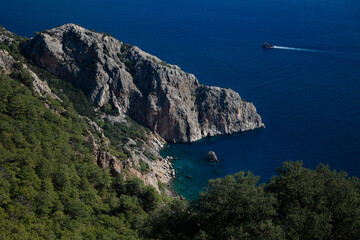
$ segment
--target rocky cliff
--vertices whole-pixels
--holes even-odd
[[[94,162],[102,168],[107,168],[113,176],[121,175],[127,178],[131,178],[135,176],[143,180],[145,185],[151,185],[159,192],[164,192],[171,197],[172,193],[169,187],[175,173],[171,163],[168,158],[162,158],[159,153],[166,142],[158,135],[149,131],[145,131],[142,126],[133,126],[140,129],[143,134],[142,138],[126,135],[126,142],[120,146],[117,146],[106,137],[103,129],[90,119],[84,116],[80,116],[84,121],[87,126],[87,134],[83,135],[84,139],[93,145],[93,150]],[[52,92],[47,82],[36,74],[33,70],[41,70],[30,63],[19,54],[19,43],[25,40],[8,31],[0,26],[0,74],[12,77],[19,77],[24,79],[28,85],[44,104],[46,108],[50,109],[57,114],[61,114],[67,110],[63,109],[60,111],[52,108],[52,99],[64,102],[61,98]],[[122,119],[122,125],[127,126],[135,124],[126,119]],[[124,133],[117,135],[123,138]],[[102,117],[111,118],[111,116],[100,116]],[[7,89],[2,89],[5,94]],[[64,89],[58,89],[61,93]],[[102,121],[98,117],[97,121]],[[120,154],[121,156],[114,156]]]
[[[264,126],[253,104],[245,101],[233,90],[201,85],[193,75],[184,72],[177,66],[168,64],[136,47],[121,42],[107,34],[94,32],[73,24],[68,24],[37,34],[33,39],[26,40],[0,27],[0,71],[7,75],[21,73],[28,77],[34,91],[44,102],[47,107],[51,106],[48,97],[61,101],[62,99],[51,91],[48,85],[48,79],[42,79],[40,75],[42,71],[36,66],[40,66],[62,79],[70,81],[84,92],[97,109],[95,119],[80,116],[87,122],[90,138],[85,136],[86,140],[94,146],[94,160],[101,168],[109,168],[112,175],[121,175],[127,177],[136,176],[142,179],[146,185],[152,185],[160,192],[165,191],[171,196],[170,187],[163,190],[161,186],[169,187],[175,173],[169,158],[162,158],[159,153],[166,142],[181,142],[194,141],[203,137],[249,130]],[[97,125],[97,123],[105,124],[106,121],[118,126],[119,131],[111,141],[104,132],[104,128]],[[118,112],[118,116],[108,115],[104,109],[110,106]],[[148,131],[127,117],[129,116],[153,131]],[[61,94],[67,89],[55,89]],[[26,58],[20,53],[21,49]],[[126,140],[117,141],[122,138]]]
[[[201,85],[194,75],[182,71],[178,66],[168,64],[136,47],[124,43],[105,33],[98,33],[74,24],[67,24],[62,26],[41,32],[27,42],[25,49],[26,55],[39,65],[59,77],[72,82],[85,93],[96,106],[103,107],[109,103],[123,116],[129,116],[158,134],[168,142],[184,142],[195,141],[203,137],[249,130],[265,126],[252,103],[244,101],[234,90]]]

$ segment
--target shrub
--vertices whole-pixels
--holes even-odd
[[[106,103],[103,107],[103,111],[107,114],[113,116],[118,116],[119,114],[118,110],[111,104],[110,103]]]
[[[151,153],[147,151],[144,151],[143,154],[149,159],[154,161],[157,160],[156,156],[155,156]]]
[[[166,193],[165,192],[165,186],[162,182],[158,180],[158,186],[162,194]]]
[[[141,171],[147,173],[145,172],[150,172],[149,168],[147,163],[146,163],[142,160],[140,158],[139,162],[140,168]]]
[[[109,50],[104,49],[103,52],[104,54],[110,57],[110,55],[108,51]]]
[[[120,48],[121,52],[126,52],[132,48],[133,46],[127,43],[123,43],[121,46],[121,50]]]

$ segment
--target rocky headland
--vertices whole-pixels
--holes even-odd
[[[126,44],[104,33],[98,33],[74,24],[67,24],[38,34],[27,42],[25,49],[27,54],[35,63],[61,78],[71,81],[74,85],[82,90],[96,106],[100,107],[108,103],[112,105],[123,115],[129,116],[158,134],[168,142],[190,142],[198,140],[204,137],[250,130],[264,126],[260,117],[252,103],[242,100],[239,94],[230,89],[204,86],[200,84],[193,74],[186,73],[177,66],[168,64],[154,56],[143,51],[137,47]]]
[[[2,28],[0,35],[0,44],[10,47],[13,41],[22,42],[21,50],[25,60],[24,66],[30,73],[33,79],[33,90],[43,98],[47,96],[59,99],[50,89],[46,82],[30,69],[36,66],[45,69],[57,77],[70,82],[77,88],[81,89],[93,104],[96,111],[103,109],[110,106],[115,112],[117,116],[111,116],[101,112],[99,119],[135,127],[133,122],[129,121],[129,117],[139,124],[139,128],[150,129],[141,139],[136,137],[128,137],[125,143],[120,146],[126,157],[116,156],[107,149],[112,143],[107,139],[101,126],[87,117],[83,117],[89,125],[89,132],[94,136],[90,140],[94,146],[94,160],[100,167],[110,168],[113,175],[124,173],[141,178],[148,185],[153,185],[159,192],[162,184],[168,186],[175,174],[169,159],[161,157],[159,153],[165,143],[192,142],[205,137],[240,132],[265,127],[253,104],[244,100],[234,90],[202,85],[193,74],[186,73],[177,66],[166,63],[158,58],[143,51],[137,47],[122,42],[105,33],[99,33],[74,24],[68,24],[41,32],[29,40],[25,40]],[[14,60],[5,49],[0,51],[0,65],[6,74],[11,74],[14,65],[19,60]]]

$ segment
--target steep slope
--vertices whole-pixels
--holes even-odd
[[[344,172],[337,172],[322,164],[314,170],[304,168],[302,162],[287,162],[278,169],[278,174],[265,184],[260,184],[259,178],[250,173],[239,172],[221,179],[210,180],[205,192],[201,193],[198,200],[190,204],[185,200],[173,199],[159,194],[156,190],[163,190],[163,184],[170,180],[173,175],[171,164],[160,157],[158,152],[165,142],[160,136],[139,125],[128,117],[110,115],[114,113],[109,104],[95,110],[82,91],[65,81],[34,65],[19,53],[24,40],[0,27],[0,239],[175,239],[358,239],[360,222],[360,185],[358,177],[350,177]],[[226,108],[227,100],[237,98],[232,93],[219,88],[200,86],[196,87],[196,102],[200,110],[199,118],[214,119]],[[207,103],[220,106],[208,110]],[[249,111],[245,109],[238,114],[246,115]]]
[[[101,111],[95,112],[92,105],[79,89],[74,88],[71,83],[64,81],[37,67],[26,61],[20,53],[20,46],[25,40],[8,31],[0,27],[0,74],[7,75],[14,79],[20,79],[27,87],[31,89],[32,93],[43,100],[43,104],[48,108],[53,104],[59,108],[54,110],[57,114],[68,114],[66,108],[72,108],[75,106],[76,111],[80,111],[82,115],[77,112],[79,121],[86,126],[86,135],[83,136],[87,143],[93,146],[93,150],[90,153],[94,162],[98,164],[101,168],[110,169],[111,175],[116,176],[121,175],[129,179],[135,176],[143,180],[144,184],[153,186],[160,193],[166,193],[171,196],[169,185],[175,174],[171,164],[167,159],[163,159],[159,153],[165,142],[162,138],[128,118],[122,119],[122,122],[111,123],[109,119],[112,117]],[[2,94],[8,94],[5,89]],[[54,92],[49,88],[49,83]]]
[[[117,176],[111,176],[108,170],[97,167],[94,163],[92,154],[94,147],[86,140],[91,138],[90,129],[85,120],[81,118],[73,108],[65,102],[51,97],[51,90],[45,98],[34,93],[32,83],[33,79],[30,73],[3,50],[0,50],[0,57],[8,63],[14,62],[12,69],[1,60],[0,83],[0,239],[138,239],[134,226],[145,217],[147,212],[155,208],[160,202],[161,198],[153,187],[145,187],[140,180],[134,179],[125,182],[121,174]]]
[[[41,32],[27,42],[25,52],[35,63],[59,77],[72,82],[77,87],[81,89],[96,106],[103,107],[109,102],[122,116],[127,115],[157,133],[168,142],[182,142],[195,141],[203,137],[249,130],[265,126],[264,125],[253,104],[242,100],[238,94],[232,90],[215,87],[208,87],[200,84],[194,75],[183,72],[178,66],[167,64],[156,57],[144,52],[137,47],[123,43],[105,33],[98,33],[74,24],[68,24]]]
[[[45,104],[50,105],[50,99],[57,100],[68,106],[74,106],[80,117],[88,126],[88,136],[84,136],[89,144],[93,145],[93,160],[102,168],[109,168],[112,175],[136,176],[143,180],[145,184],[154,186],[157,191],[172,195],[169,186],[175,174],[169,159],[160,157],[159,152],[166,142],[193,141],[202,137],[247,130],[263,126],[261,119],[253,105],[242,100],[238,94],[231,90],[201,85],[195,77],[182,71],[179,67],[167,64],[156,57],[142,51],[138,48],[121,42],[108,35],[88,30],[73,24],[68,24],[38,34],[32,39],[26,40],[0,27],[0,69],[5,74],[23,80],[37,95],[46,100]],[[83,91],[96,107],[89,103],[83,93]],[[140,126],[137,122],[149,127],[152,131]],[[20,52],[21,48],[23,53],[31,59],[25,59]],[[42,70],[38,65],[50,71]],[[54,77],[50,72],[59,77]]]

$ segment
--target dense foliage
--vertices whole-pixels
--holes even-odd
[[[89,134],[86,123],[78,114],[69,102],[62,102],[50,98],[41,100],[24,84],[20,69],[12,78],[0,74],[0,239],[137,239],[138,235],[136,230],[146,216],[146,212],[153,210],[160,203],[160,196],[153,187],[145,187],[141,180],[135,178],[129,181],[124,181],[122,177],[112,177],[109,172],[98,167],[94,162],[92,154],[93,146],[85,140]]]
[[[224,178],[211,180],[203,193],[193,203],[182,200],[170,200],[159,195],[153,187],[145,186],[140,179],[135,178],[125,181],[121,175],[116,177],[110,175],[106,169],[102,169],[94,163],[93,146],[90,142],[92,131],[86,120],[78,115],[86,116],[98,123],[112,143],[108,150],[120,157],[126,158],[128,153],[121,152],[121,145],[127,142],[129,137],[137,139],[136,144],[141,146],[147,131],[129,119],[130,124],[112,124],[107,120],[101,121],[84,94],[73,86],[34,66],[31,67],[41,78],[46,80],[62,101],[51,98],[42,99],[32,91],[32,79],[28,71],[19,62],[13,65],[14,72],[9,76],[0,73],[0,239],[210,239],[358,239],[360,235],[360,184],[358,178],[348,176],[343,172],[332,171],[326,166],[321,165],[315,170],[304,168],[302,162],[287,162],[278,170],[278,174],[265,184],[259,184],[259,178],[250,173],[240,172]],[[5,45],[0,46],[18,59],[22,58],[16,42],[9,46]],[[103,111],[112,114],[112,107],[107,105]],[[140,165],[143,171],[148,171],[146,164],[140,161]]]
[[[191,205],[178,203],[169,205],[150,215],[149,221],[143,231],[145,236],[160,239],[295,239],[358,239],[360,235],[360,188],[359,179],[354,177],[347,177],[345,173],[332,171],[326,166],[321,165],[315,170],[304,168],[302,162],[286,162],[283,167],[278,169],[278,174],[268,184],[259,184],[259,178],[250,173],[241,172],[221,179],[210,180],[205,192],[201,194],[199,199]]]

